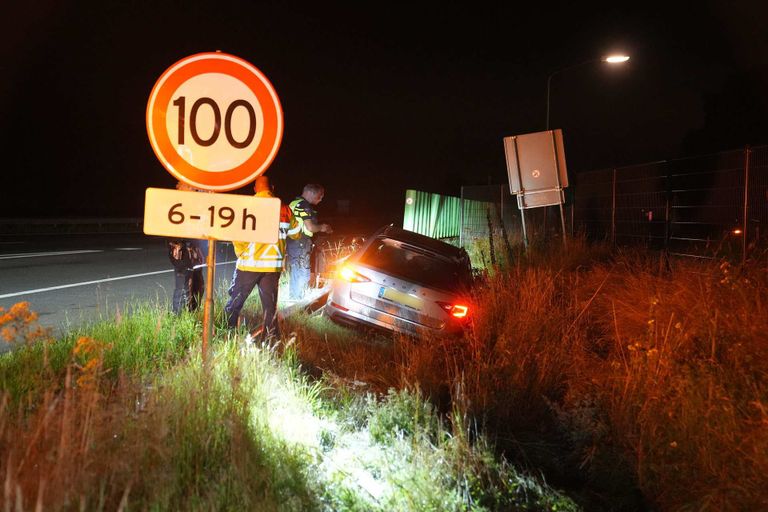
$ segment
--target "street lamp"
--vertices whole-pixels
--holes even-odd
[[[604,62],[611,65],[621,64],[626,62],[631,58],[627,55],[621,54],[612,54],[599,58],[591,59],[586,61],[562,68],[549,74],[547,80],[547,99],[546,122],[546,130],[549,130],[550,110],[550,99],[551,81],[554,76],[565,71],[597,62]]]

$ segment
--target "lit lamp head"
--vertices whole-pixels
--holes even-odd
[[[619,64],[627,62],[631,58],[627,55],[621,54],[612,54],[602,58],[603,62],[611,64]]]

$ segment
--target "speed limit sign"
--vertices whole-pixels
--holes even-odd
[[[152,147],[159,160],[174,177],[194,187],[214,191],[226,191],[238,188],[252,181],[266,170],[276,156],[283,135],[283,114],[276,91],[264,75],[250,63],[233,55],[216,52],[192,55],[175,63],[163,73],[154,86],[147,105],[146,118],[147,130]]]

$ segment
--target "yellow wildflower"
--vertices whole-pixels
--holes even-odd
[[[5,327],[7,328],[3,328],[0,332],[0,334],[6,342],[10,343],[14,340],[16,336],[16,332],[14,328]]]

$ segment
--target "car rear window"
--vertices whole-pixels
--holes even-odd
[[[360,261],[364,264],[409,281],[450,291],[456,290],[468,282],[469,272],[468,265],[456,260],[447,258],[392,239],[385,238],[376,240],[370,245],[362,256]]]

